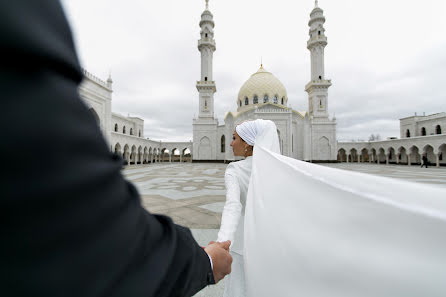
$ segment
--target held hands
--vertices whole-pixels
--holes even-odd
[[[213,265],[213,273],[215,282],[217,283],[227,275],[231,272],[232,257],[229,253],[229,248],[231,243],[229,240],[224,242],[217,242],[211,241],[205,249],[205,252],[211,257]]]

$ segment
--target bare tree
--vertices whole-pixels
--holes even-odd
[[[377,141],[381,140],[381,138],[380,134],[376,134],[375,136],[375,134],[371,134],[369,137],[369,140],[367,141]]]

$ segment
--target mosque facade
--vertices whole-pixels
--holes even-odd
[[[193,141],[185,142],[165,142],[144,138],[144,120],[137,117],[125,116],[112,112],[113,81],[110,76],[105,82],[84,69],[84,79],[79,88],[80,96],[96,120],[112,152],[122,156],[125,164],[131,165],[161,162],[212,161],[228,161],[235,160],[230,144],[235,126],[243,121],[257,119],[266,119],[274,121],[277,127],[281,151],[284,155],[298,159],[315,162],[320,161],[328,161],[412,165],[421,163],[422,156],[426,155],[430,163],[437,166],[446,166],[446,112],[429,115],[416,115],[400,119],[400,138],[365,142],[336,142],[336,119],[328,116],[328,89],[332,82],[324,76],[324,49],[327,44],[324,26],[325,19],[322,9],[316,4],[310,15],[308,48],[311,59],[311,77],[304,90],[308,93],[308,111],[296,111],[288,106],[288,96],[284,85],[270,72],[261,66],[241,87],[237,96],[234,100],[238,110],[226,112],[224,124],[220,125],[214,114],[214,95],[216,91],[216,83],[213,78],[213,53],[216,49],[213,17],[206,0],[206,10],[202,13],[199,25],[201,29],[198,45],[201,56],[201,78],[196,84],[199,100],[197,117],[193,119]]]
[[[425,155],[430,165],[438,167],[442,166],[446,166],[446,112],[427,115],[416,115],[400,119],[400,138],[394,137],[385,140],[381,140],[364,142],[338,142],[338,146],[337,161],[342,162],[388,164],[413,165],[420,165],[422,162],[422,156]]]
[[[293,158],[310,161],[335,161],[337,157],[336,136],[336,118],[329,118],[328,107],[328,89],[331,85],[331,81],[325,78],[324,69],[324,49],[327,43],[324,26],[325,19],[322,9],[316,4],[310,15],[309,26],[309,38],[307,46],[311,56],[311,79],[304,89],[308,94],[308,111],[293,110],[288,104],[288,95],[285,87],[273,74],[261,66],[241,87],[237,96],[234,101],[237,107],[236,111],[227,112],[224,119],[224,124],[220,125],[214,114],[214,95],[216,91],[216,83],[213,79],[213,52],[217,49],[214,37],[214,21],[206,0],[206,10],[202,13],[199,25],[201,29],[198,44],[198,49],[201,55],[201,76],[196,85],[199,97],[198,116],[193,119],[193,159],[199,161],[220,160],[224,161],[236,159],[229,145],[236,125],[248,120],[261,119],[272,120],[276,124],[282,154]]]

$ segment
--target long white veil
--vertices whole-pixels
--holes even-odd
[[[247,291],[249,297],[294,296],[366,297],[371,296],[407,297],[412,296],[446,296],[446,190],[436,187],[330,168],[300,161],[280,155],[275,124],[267,124],[255,140],[251,177],[248,193],[244,226],[244,256]]]

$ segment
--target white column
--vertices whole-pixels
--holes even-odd
[[[399,164],[400,154],[397,154],[396,157],[396,164]]]
[[[360,163],[360,155],[358,153],[357,158],[357,162]]]
[[[411,155],[410,157],[411,153],[410,152],[407,156],[408,164],[408,166],[411,166]]]
[[[172,154],[169,154],[169,163],[173,162],[172,161]]]
[[[180,164],[182,161],[182,154],[180,154]]]
[[[346,162],[349,163],[349,155],[345,155],[348,156],[346,158]]]
[[[373,154],[369,154],[369,163],[371,163],[372,162]]]
[[[386,165],[389,165],[389,154],[386,154]]]

